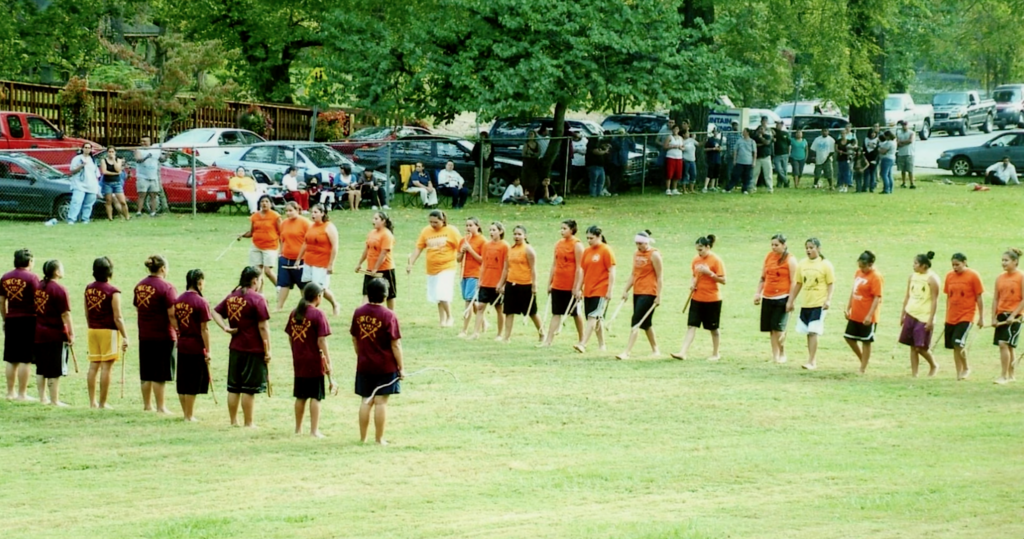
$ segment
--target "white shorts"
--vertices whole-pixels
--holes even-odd
[[[325,268],[304,265],[302,269],[302,275],[301,279],[303,283],[313,282],[319,285],[325,290],[329,289],[330,285],[330,274],[327,273],[327,269]]]
[[[249,266],[261,266],[274,268],[278,257],[278,250],[261,250],[253,245],[250,249],[249,256]]]
[[[435,275],[427,275],[427,300],[432,303],[446,302],[449,303],[453,300],[455,275],[456,270],[450,269],[441,272]]]
[[[828,311],[819,307],[814,308],[801,308],[800,312],[797,318],[796,327],[797,333],[804,335],[814,334],[815,335],[822,335],[824,331],[824,322]]]

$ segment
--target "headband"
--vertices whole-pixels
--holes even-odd
[[[640,234],[637,234],[634,239],[634,243],[641,243],[650,244],[654,243],[654,239],[648,236]]]

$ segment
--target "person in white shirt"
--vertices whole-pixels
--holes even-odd
[[[159,178],[159,163],[165,160],[158,149],[152,148],[150,136],[145,136],[141,138],[141,147],[135,150],[134,155],[136,167],[137,216],[141,216],[149,201],[149,215],[155,217],[159,209],[159,198],[162,191]]]
[[[680,128],[673,123],[675,122],[670,122],[671,128],[671,133],[664,140],[661,147],[665,153],[664,157],[666,180],[666,190],[665,194],[670,196],[682,194],[677,189],[679,181],[683,179],[683,149],[684,139],[680,134]]]
[[[68,225],[74,225],[79,219],[83,223],[90,223],[92,211],[100,190],[99,183],[100,172],[91,154],[92,147],[91,143],[85,143],[82,148],[80,154],[75,156],[72,160],[70,170],[71,175],[72,195],[67,220]]]
[[[896,163],[901,173],[901,188],[907,187],[907,180],[909,175],[910,188],[915,190],[914,178],[915,133],[909,129],[907,122],[904,120],[899,121],[900,128],[896,133],[897,149]]]
[[[896,136],[891,131],[887,131],[880,137],[881,141],[878,145],[879,161],[879,171],[883,186],[882,194],[891,194],[894,186],[894,182],[892,174],[892,169],[895,163],[897,150]]]
[[[990,183],[996,185],[1008,185],[1011,183],[1015,185],[1020,185],[1015,166],[1010,162],[1010,158],[1007,156],[1000,161],[990,166],[986,170],[986,183]]]
[[[823,174],[828,181],[829,189],[833,189],[835,154],[835,140],[830,136],[827,128],[821,129],[821,135],[814,140],[811,145],[811,151],[815,154],[814,188],[819,188],[819,179]]]
[[[502,204],[527,204],[532,203],[525,194],[519,178],[515,178],[512,184],[508,185],[501,199]]]
[[[682,177],[683,193],[695,193],[696,180],[697,176],[696,157],[697,142],[686,128],[682,133],[682,146],[681,146],[683,166]],[[676,194],[680,194],[677,190]]]
[[[469,190],[464,187],[465,181],[463,177],[454,169],[454,161],[447,161],[445,169],[439,172],[438,179],[439,191],[443,194],[450,196],[452,199],[452,209],[462,209],[469,195]]]
[[[571,176],[573,180],[578,181],[587,179],[586,166],[586,153],[588,141],[587,137],[581,131],[574,131],[572,134],[572,139],[568,141],[571,145],[572,150],[571,155],[571,167],[572,171]]]
[[[282,186],[285,190],[285,200],[295,200],[299,204],[302,211],[307,212],[309,208],[309,197],[308,192],[300,189],[298,177],[298,172],[296,166],[290,166],[285,175],[281,178]]]

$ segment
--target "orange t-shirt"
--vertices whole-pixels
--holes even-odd
[[[437,230],[428,225],[421,232],[416,245],[418,249],[425,250],[426,270],[428,275],[436,275],[445,270],[455,269],[457,251],[462,238],[454,228],[446,225]]]
[[[330,239],[327,233],[327,230],[331,223],[312,223],[305,237],[306,249],[303,262],[307,265],[322,268],[327,268],[330,262],[332,247]]]
[[[369,232],[366,242],[367,250],[367,269],[372,272],[376,266],[379,258],[383,252],[385,259],[377,270],[382,271],[386,271],[394,268],[391,252],[394,242],[394,237],[391,231],[386,228],[378,230],[374,229]]]
[[[509,268],[506,280],[509,284],[524,285],[532,284],[532,276],[527,255],[527,249],[525,244],[511,246],[508,255],[508,262]]]
[[[977,297],[985,292],[979,273],[967,267],[961,274],[951,271],[945,276],[944,292],[947,296],[947,305],[945,323],[950,324],[957,324],[963,322],[974,323],[977,310]]]
[[[794,259],[793,255],[787,253],[784,258],[780,261],[780,255],[770,251],[765,257],[762,273],[762,277],[764,280],[764,286],[762,292],[763,298],[779,298],[790,294],[791,284],[790,262]]]
[[[469,252],[463,253],[463,271],[462,278],[479,278],[480,274],[481,262],[476,260]],[[462,243],[468,243],[472,249],[479,255],[482,255],[482,250],[487,241],[482,234],[477,233],[469,237],[464,238]]]
[[[312,223],[306,218],[300,216],[282,221],[280,234],[282,243],[281,256],[290,260],[295,260],[298,256],[307,233]]]
[[[633,287],[635,295],[658,295],[657,277],[652,259],[653,254],[658,251],[652,248],[645,251],[637,250],[634,256],[633,263]]]
[[[610,248],[605,243],[600,243],[595,246],[589,246],[584,251],[581,263],[584,275],[583,282],[583,297],[605,297],[608,293],[610,269],[617,264]]]
[[[280,216],[277,212],[270,210],[264,215],[261,210],[251,215],[250,220],[252,224],[252,242],[259,250],[277,250],[279,247],[279,239],[278,220]]]
[[[504,268],[505,261],[510,249],[508,244],[502,240],[488,241],[482,248],[481,252],[483,259],[481,266],[481,276],[479,284],[480,287],[493,288],[497,287],[499,281]]]
[[[717,276],[722,277],[726,276],[724,266],[720,258],[715,253],[709,253],[706,257],[696,256],[691,263],[691,267],[693,275],[696,279],[696,286],[692,296],[692,301],[707,302],[713,302],[720,301],[720,297],[718,287],[718,283],[709,276],[697,273],[697,266],[703,264],[707,266],[709,270]]]
[[[552,289],[563,291],[572,291],[575,283],[576,273],[576,262],[575,248],[580,242],[576,237],[572,236],[568,238],[563,238],[556,243],[554,251],[554,256],[555,260],[554,265],[553,276],[551,284]]]
[[[1022,299],[1022,286],[1024,286],[1024,273],[1018,270],[1011,273],[1002,272],[997,278],[996,283],[996,292],[999,298],[997,306],[997,313],[1012,312],[1017,309]]]
[[[884,280],[879,271],[873,270],[869,273],[865,273],[861,270],[856,271],[853,286],[849,320],[862,324],[875,299],[882,296]],[[872,315],[871,323],[878,323],[879,313],[881,309],[881,302]]]

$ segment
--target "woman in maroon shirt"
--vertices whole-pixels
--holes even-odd
[[[36,324],[34,339],[34,354],[40,401],[56,406],[66,406],[59,398],[59,379],[67,374],[68,347],[74,344],[74,329],[67,292],[57,281],[63,278],[63,265],[57,260],[49,260],[43,264],[44,279],[35,293]]]
[[[212,315],[217,324],[232,334],[229,350],[229,366],[227,382],[229,415],[232,426],[237,426],[237,409],[241,402],[245,427],[255,427],[253,416],[254,406],[254,395],[267,391],[267,371],[271,360],[270,337],[268,325],[269,315],[266,302],[258,292],[261,281],[261,271],[250,265],[242,270],[239,283],[235,290],[216,306]]]
[[[385,426],[386,408],[389,395],[400,393],[399,380],[404,378],[403,356],[401,346],[399,324],[396,315],[383,305],[386,299],[389,285],[384,279],[376,278],[367,283],[366,289],[369,302],[355,310],[350,329],[357,358],[357,370],[355,382],[355,393],[363,397],[359,411],[360,438],[362,442],[366,442],[370,415],[373,410],[375,429],[375,441],[381,445],[386,445],[383,435]]]
[[[122,358],[121,354],[128,349],[129,343],[121,310],[121,292],[109,283],[113,275],[113,265],[109,258],[101,257],[94,260],[93,267],[94,281],[85,288],[85,310],[88,327],[89,358],[90,364],[87,379],[90,407],[106,409],[112,408],[107,404],[110,382],[111,370],[115,362]],[[99,400],[96,399],[96,375],[100,374],[100,391]]]
[[[303,297],[289,317],[285,330],[288,335],[291,347],[295,375],[294,379],[295,417],[295,434],[301,434],[301,426],[306,404],[309,400],[311,436],[317,438],[323,437],[318,430],[320,411],[320,403],[325,397],[324,376],[331,374],[331,365],[327,342],[327,338],[331,332],[326,316],[318,309],[323,295],[323,289],[315,283],[308,283],[303,290]]]
[[[209,373],[210,351],[209,336],[207,325],[211,318],[207,301],[203,298],[204,274],[200,269],[192,269],[186,275],[186,291],[178,297],[174,307],[174,314],[177,321],[178,341],[178,367],[176,387],[185,421],[196,421],[193,413],[196,394],[207,394],[210,383]],[[226,330],[231,328],[221,327]]]
[[[7,400],[35,400],[27,395],[27,387],[31,370],[35,325],[34,294],[39,285],[38,278],[32,273],[33,257],[29,249],[21,249],[14,253],[14,269],[0,277],[0,318],[3,322],[4,338],[4,353],[3,358],[6,365]],[[15,383],[17,377],[18,390],[15,394]]]
[[[139,370],[144,411],[152,411],[151,396],[155,396],[156,409],[159,413],[170,414],[165,404],[165,383],[174,380],[175,368],[174,352],[177,324],[174,311],[177,294],[172,284],[166,280],[168,269],[167,261],[163,256],[153,255],[146,259],[145,266],[151,273],[135,286],[133,303],[138,312]]]

